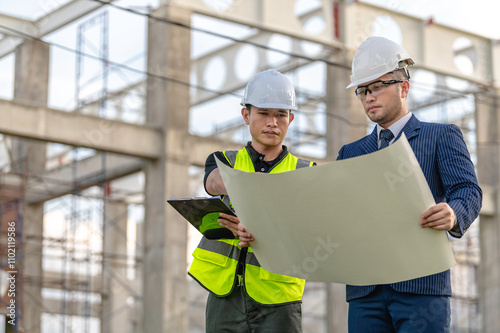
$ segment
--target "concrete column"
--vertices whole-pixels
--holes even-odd
[[[107,200],[104,205],[103,219],[104,223],[103,230],[103,260],[102,275],[103,283],[102,304],[101,333],[117,333],[128,332],[129,320],[129,314],[127,310],[127,299],[130,295],[130,286],[128,289],[127,272],[127,204],[124,202],[119,202]]]
[[[22,278],[24,279],[24,291],[21,306],[21,312],[20,323],[25,332],[37,333],[41,331],[41,309],[42,253],[43,218],[44,206],[42,202],[35,204],[25,204],[23,214],[23,228],[22,232],[23,246]],[[48,98],[48,87],[49,71],[50,49],[48,45],[37,41],[28,40],[17,47],[15,54],[16,58],[15,65],[14,101],[37,105],[46,106]],[[45,167],[46,153],[44,143],[20,139],[14,139],[12,145],[13,171],[27,176],[44,172]]]
[[[337,158],[338,152],[343,145],[358,139],[366,135],[366,127],[367,121],[360,103],[353,93],[352,89],[346,90],[346,86],[350,83],[350,69],[336,66],[327,66],[326,96],[327,128],[326,138],[327,144],[327,158],[333,160]],[[341,284],[327,284],[327,323],[328,332],[347,332],[347,321],[348,305],[345,300],[345,285]],[[339,50],[332,55],[332,60],[338,63],[343,63],[349,66],[352,60],[351,55],[342,50]],[[341,13],[343,13],[343,9],[341,6]],[[341,14],[340,19],[344,16]]]
[[[327,66],[326,98],[327,128],[326,138],[327,142],[327,158],[332,159],[336,159],[339,150],[345,144],[356,140],[366,135],[367,127],[367,118],[363,110],[361,103],[355,95],[353,89],[346,90],[346,86],[350,83],[350,69],[336,66]],[[352,60],[346,52],[340,50],[332,55],[332,60],[341,63],[350,64]]]
[[[177,212],[169,207],[166,200],[172,197],[181,197],[189,195],[188,184],[189,150],[187,139],[189,122],[189,87],[178,82],[189,82],[190,72],[190,30],[181,27],[152,20],[148,23],[148,72],[168,78],[164,80],[153,77],[147,79],[147,123],[153,126],[163,128],[164,140],[160,159],[146,163],[145,212],[143,267],[143,333],[170,332],[188,332],[188,298],[186,257],[187,239],[187,224]],[[189,25],[191,15],[189,11],[172,6],[161,6],[153,15],[166,18]]]
[[[327,285],[327,324],[328,332],[333,333],[347,333],[348,331],[347,319],[348,313],[348,303],[345,301],[346,297],[345,284],[329,283]]]
[[[483,320],[483,332],[487,333],[500,332],[500,218],[499,214],[500,208],[500,198],[498,194],[500,189],[500,136],[499,132],[500,124],[500,103],[498,103],[499,91],[491,90],[476,99],[476,117],[477,151],[478,162],[477,169],[479,181],[485,193],[483,207],[480,216],[480,241],[481,247],[480,280],[481,311]]]

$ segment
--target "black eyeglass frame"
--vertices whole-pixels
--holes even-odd
[[[363,88],[365,89],[364,91],[364,95],[365,97],[369,91],[373,96],[373,91],[368,88],[369,86],[377,83],[381,83],[386,87],[387,87],[392,84],[398,83],[406,81],[407,80],[389,80],[385,81],[379,80],[380,81],[376,81],[364,86],[360,86],[354,91],[356,95],[360,100],[362,97],[363,92],[358,90]]]

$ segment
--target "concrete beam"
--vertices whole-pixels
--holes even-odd
[[[29,177],[26,188],[26,200],[30,203],[42,202],[68,194],[79,192],[87,188],[99,185],[101,182],[114,180],[131,174],[143,170],[145,163],[144,159],[114,154],[107,154],[105,157],[105,165],[103,165],[103,157],[101,153],[79,161],[78,161],[75,167],[71,164],[66,165],[49,171],[34,177]],[[207,156],[214,151],[223,150],[236,150],[241,149],[241,144],[209,138],[194,136],[187,136],[186,140],[189,153],[189,160],[186,161],[187,164],[203,167]],[[77,174],[73,174],[73,168],[76,170]],[[172,155],[171,159],[176,159]]]
[[[32,35],[37,34],[37,28],[33,21],[0,13],[0,25],[8,27],[25,34]],[[0,28],[0,33],[4,35],[13,36],[19,36],[19,35],[10,30],[6,29]]]
[[[109,181],[123,177],[142,170],[144,163],[143,159],[113,154],[107,154],[103,164],[103,154],[98,154],[79,161],[75,167],[71,164],[51,170],[35,177],[29,177],[26,188],[26,200],[30,203],[42,202],[68,194],[75,193],[79,193],[83,190],[90,187],[99,185],[103,182]]]
[[[207,66],[210,62],[216,56],[224,61],[227,71],[224,77],[224,82],[220,84],[223,90],[222,94],[227,94],[246,87],[248,79],[238,77],[233,69],[237,67],[236,62],[242,50],[247,52],[254,51],[257,58],[256,70],[259,71],[264,68],[272,67],[284,72],[298,68],[311,63],[311,60],[299,58],[291,58],[287,61],[279,64],[279,66],[270,63],[267,55],[271,52],[261,48],[239,43],[232,43],[200,57],[193,61],[193,72],[199,85],[203,86],[206,80],[205,75]],[[220,92],[213,92],[209,91],[210,87],[206,87],[208,90],[199,89],[195,89],[191,96],[191,105],[196,105],[201,104],[221,96]],[[272,32],[262,31],[258,31],[260,32],[245,39],[248,43],[259,45],[267,46],[274,35]],[[291,39],[291,45],[292,49],[290,51],[295,54],[302,54],[301,47],[298,39]],[[322,44],[322,52],[315,57],[320,59],[326,56],[329,50]],[[243,48],[248,46],[248,49]]]
[[[9,54],[19,45],[24,41],[24,39],[10,36],[3,36],[5,37],[0,40],[0,59]]]
[[[158,158],[162,137],[160,130],[144,125],[136,125],[87,115],[28,105],[0,99],[0,109],[2,109],[2,122],[0,122],[0,133],[10,135],[49,142],[53,142],[115,153],[143,158]],[[184,147],[190,151],[188,163],[199,166],[203,166],[206,158],[212,151],[232,149],[240,149],[242,145],[234,142],[190,135],[185,136],[186,141]],[[123,166],[112,179],[120,177],[137,170],[138,160],[126,162],[124,157],[110,157],[111,161],[122,162]],[[47,173],[47,178],[68,179],[69,170],[55,170]],[[97,172],[95,165],[84,163]],[[29,199],[36,201],[36,196]],[[84,170],[86,166],[78,168]],[[79,128],[75,132],[73,128]],[[172,154],[170,158],[176,158]],[[93,160],[97,163],[97,157]],[[86,179],[88,183],[92,179]],[[61,195],[65,194],[62,190]],[[133,168],[130,164],[134,164]]]
[[[95,1],[88,1],[74,0],[56,8],[50,8],[51,6],[50,2],[47,2],[47,6],[44,9],[48,14],[38,19],[35,23],[39,29],[36,37],[40,38],[63,27],[76,20],[104,6],[105,5]],[[111,3],[115,0],[108,0],[107,3]]]
[[[232,4],[230,10],[222,11],[211,8],[204,2],[197,0],[170,0],[169,4],[186,8],[198,14],[216,18],[265,31],[272,31],[292,37],[313,42],[326,43],[332,45],[341,45],[332,37],[333,25],[330,6],[324,6],[315,10],[311,11],[300,16],[296,16],[293,12],[293,6],[289,6],[287,1],[261,1],[257,7],[253,1],[240,1]],[[312,16],[317,16],[322,17],[325,21],[325,28],[321,33],[312,35],[304,31],[304,23]],[[277,11],[281,14],[279,16],[275,15]],[[326,3],[324,0],[321,2]]]
[[[48,142],[52,142],[104,151],[150,159],[156,159],[161,149],[162,135],[160,130],[149,126],[131,124],[97,117],[68,112],[25,104],[18,103],[6,100],[0,100],[0,108],[2,112],[2,120],[0,124],[0,133]]]

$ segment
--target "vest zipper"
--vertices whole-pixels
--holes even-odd
[[[246,258],[248,250],[247,246],[240,251],[240,255],[238,261],[236,273],[238,281],[237,287],[238,286],[243,286],[244,284],[244,278],[245,268]]]

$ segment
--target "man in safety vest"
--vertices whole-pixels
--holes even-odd
[[[249,246],[253,238],[240,223],[237,217],[221,213],[218,222],[233,232],[235,238],[214,240],[203,237],[193,255],[194,259],[188,274],[209,291],[206,312],[206,332],[302,332],[301,303],[305,280],[272,273],[262,268],[252,250]],[[215,161],[216,157],[230,167],[248,172],[277,173],[314,165],[314,163],[294,157],[282,144],[290,124],[294,118],[292,111],[297,109],[293,84],[287,77],[274,69],[270,69],[255,75],[248,83],[241,103],[243,107],[241,113],[245,122],[249,127],[252,141],[239,151],[221,151],[211,154],[206,160],[204,184],[208,194],[223,196],[225,202],[230,202],[227,193]]]

